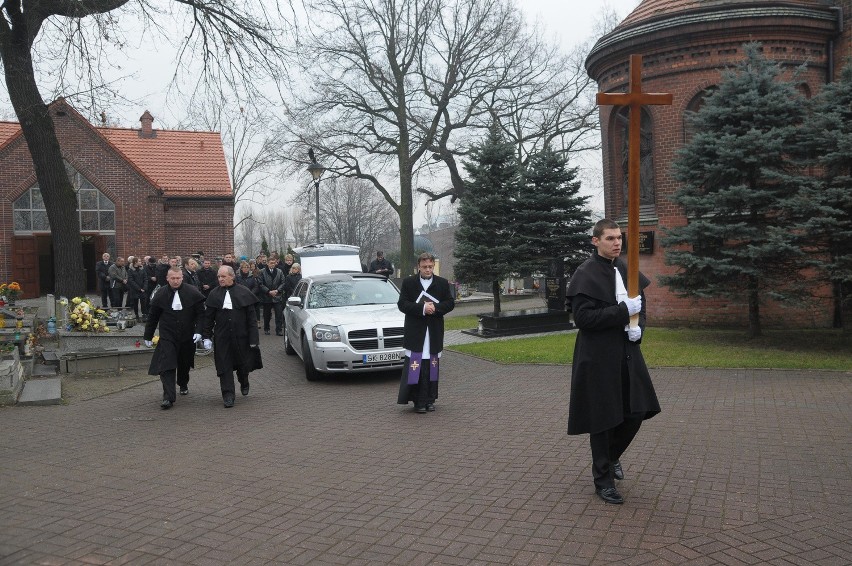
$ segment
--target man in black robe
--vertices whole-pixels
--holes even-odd
[[[205,349],[214,346],[214,359],[225,408],[234,407],[235,397],[234,370],[236,370],[243,397],[249,394],[249,372],[262,367],[258,345],[259,341],[255,305],[258,300],[254,293],[244,286],[235,282],[235,272],[231,267],[222,265],[217,274],[219,285],[211,291],[206,302],[206,321],[203,332]]]
[[[566,294],[570,300],[575,324],[579,328],[573,358],[568,424],[568,435],[589,433],[593,464],[592,471],[597,495],[607,503],[622,504],[623,498],[615,487],[615,480],[624,478],[620,458],[640,428],[642,421],[660,413],[660,407],[639,346],[645,326],[645,302],[644,291],[634,298],[626,297],[626,263],[620,259],[622,236],[619,226],[613,220],[605,219],[595,224],[592,240],[596,252],[578,268],[572,277]],[[639,326],[631,329],[628,322],[632,314],[639,314]],[[640,273],[640,288],[644,290],[651,282]]]
[[[144,336],[146,346],[151,347],[155,329],[159,326],[159,341],[154,352],[149,369],[149,375],[159,375],[163,386],[163,399],[160,406],[164,409],[170,409],[176,400],[176,382],[180,389],[180,395],[188,395],[189,369],[194,367],[195,343],[200,339],[204,308],[204,297],[196,287],[183,284],[183,274],[180,267],[175,266],[169,269],[166,277],[167,285],[157,290],[151,301]]]
[[[405,315],[403,346],[406,350],[406,359],[401,378],[398,400],[398,404],[407,404],[413,401],[415,413],[423,413],[435,411],[434,403],[438,395],[438,380],[439,360],[443,348],[444,326],[444,316],[454,309],[454,301],[448,280],[433,274],[435,259],[432,254],[424,253],[418,257],[418,274],[407,277],[402,281],[398,307]]]

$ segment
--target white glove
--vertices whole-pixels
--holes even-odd
[[[201,339],[201,334],[195,333],[192,337],[193,342],[199,342]]]
[[[627,298],[622,302],[627,306],[629,315],[631,316],[640,313],[642,305],[642,301],[641,296],[637,296],[632,298]]]
[[[210,350],[213,346],[212,341],[209,339],[204,339],[202,344],[203,344],[204,349]]]
[[[635,327],[629,327],[627,331],[628,335],[628,339],[632,342],[636,342],[640,340],[642,335],[642,331],[641,327],[637,326]]]
[[[144,342],[145,346],[149,348],[153,347],[153,342],[149,340],[144,340]]]

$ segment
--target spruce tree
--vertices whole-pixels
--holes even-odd
[[[683,207],[688,221],[685,226],[670,228],[662,240],[668,264],[678,267],[677,273],[659,278],[678,295],[698,297],[722,297],[747,302],[749,336],[761,335],[760,305],[767,299],[795,300],[801,296],[802,288],[796,288],[797,274],[804,264],[801,236],[791,227],[791,218],[801,181],[800,172],[789,155],[804,119],[806,105],[792,83],[779,80],[780,66],[762,57],[760,44],[747,44],[745,48],[745,59],[734,68],[724,72],[717,90],[707,97],[701,109],[691,117],[695,135],[679,152],[672,166],[673,176],[681,185],[670,199]]]
[[[834,301],[834,326],[843,328],[845,332],[852,332],[852,59],[843,68],[837,81],[827,84],[811,102],[811,114],[802,137],[809,164],[816,165],[817,174],[810,183],[805,184],[798,205],[802,215],[801,228],[816,251],[814,264],[832,285]]]
[[[514,240],[512,214],[514,207],[513,198],[517,195],[520,184],[519,173],[513,146],[503,139],[497,126],[493,124],[489,129],[486,139],[472,150],[470,160],[465,166],[468,177],[465,194],[459,206],[460,223],[455,235],[456,243],[454,254],[457,259],[454,270],[456,276],[463,281],[490,281],[494,298],[494,314],[500,313],[500,280],[516,269],[513,262]]]
[[[538,271],[560,278],[564,277],[565,257],[586,259],[589,254],[583,253],[589,246],[589,232],[592,226],[590,212],[587,207],[588,197],[579,195],[581,183],[576,179],[577,168],[567,168],[567,158],[546,147],[531,156],[523,173],[522,186],[515,209],[517,270],[527,273]]]

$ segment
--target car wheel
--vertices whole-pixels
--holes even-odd
[[[297,353],[292,346],[289,338],[289,334],[285,328],[284,337],[285,351],[287,355],[293,355]]]
[[[302,340],[302,356],[306,380],[310,381],[317,381],[321,376],[314,366],[307,338],[303,335]]]

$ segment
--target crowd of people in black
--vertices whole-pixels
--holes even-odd
[[[259,300],[255,304],[257,323],[260,328],[261,308],[263,312],[264,331],[269,334],[271,314],[275,313],[276,333],[282,334],[283,306],[301,278],[301,267],[289,253],[279,262],[278,254],[261,254],[252,260],[244,256],[237,258],[232,252],[211,260],[200,251],[187,257],[163,255],[160,259],[152,256],[138,256],[118,257],[112,263],[110,253],[104,253],[96,268],[102,308],[123,308],[127,317],[145,321],[149,313],[151,300],[156,290],[167,285],[167,275],[170,268],[179,266],[183,274],[183,283],[196,287],[206,299],[219,284],[217,277],[218,269],[223,266],[230,266],[236,274],[235,282],[248,288]]]

